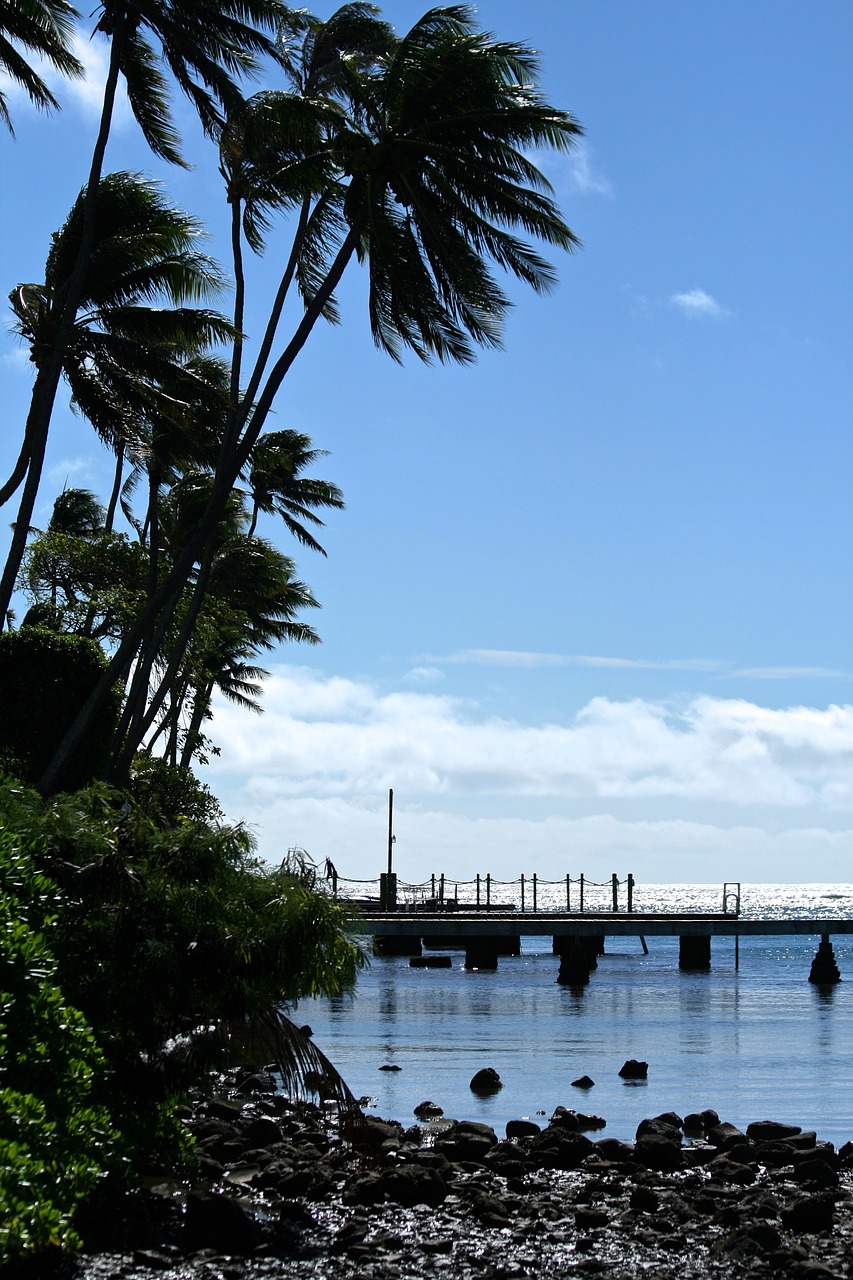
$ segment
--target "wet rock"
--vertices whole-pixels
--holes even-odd
[[[444,1115],[443,1108],[431,1101],[426,1100],[418,1104],[414,1109],[413,1114],[420,1119],[436,1118]]]
[[[568,1131],[577,1131],[579,1127],[577,1115],[574,1111],[559,1104],[550,1118],[549,1123],[552,1126],[557,1126]]]
[[[623,1065],[618,1074],[623,1079],[637,1080],[646,1079],[648,1074],[648,1063],[646,1062],[633,1059],[628,1059]]]
[[[501,1089],[503,1085],[498,1072],[493,1068],[489,1067],[478,1070],[470,1081],[470,1091],[480,1095],[486,1095],[494,1093]]]
[[[646,1135],[657,1135],[681,1144],[681,1122],[675,1117],[678,1123],[674,1125],[669,1117],[672,1113],[665,1115],[644,1119],[639,1123],[636,1133],[637,1139]]]
[[[606,1120],[599,1116],[593,1114],[581,1113],[577,1113],[576,1117],[578,1130],[581,1131],[588,1131],[601,1129],[606,1127]]]
[[[509,1120],[506,1125],[506,1134],[507,1138],[518,1138],[535,1136],[541,1132],[541,1126],[535,1122],[525,1119]]]
[[[571,1082],[571,1086],[577,1088],[587,1090],[593,1088],[595,1083],[588,1075],[584,1075]]]
[[[782,1211],[782,1223],[785,1228],[797,1234],[832,1231],[834,1215],[834,1201],[832,1196],[825,1195],[804,1196],[794,1200]]]
[[[697,1134],[704,1133],[705,1127],[705,1121],[702,1113],[689,1113],[684,1117],[682,1126],[685,1134]]]
[[[185,1237],[188,1248],[195,1250],[211,1248],[221,1253],[243,1255],[252,1253],[260,1238],[259,1228],[251,1216],[241,1204],[225,1195],[191,1191],[187,1197],[184,1223]]]
[[[706,1139],[713,1145],[721,1150],[726,1150],[731,1147],[746,1142],[746,1135],[735,1126],[729,1123],[720,1123],[709,1128],[706,1132]]]
[[[553,1127],[549,1127],[531,1142],[530,1153],[538,1167],[566,1170],[572,1170],[580,1167],[584,1160],[595,1151],[595,1144],[583,1134]]]
[[[245,1141],[256,1147],[263,1147],[281,1142],[283,1134],[280,1128],[273,1120],[263,1117],[258,1117],[250,1122],[244,1130],[242,1136]]]
[[[839,1176],[836,1170],[825,1161],[820,1159],[809,1159],[798,1163],[794,1166],[793,1173],[794,1181],[825,1189],[837,1187],[839,1180]]]
[[[608,1137],[595,1142],[595,1150],[606,1160],[615,1164],[623,1164],[633,1159],[635,1147],[618,1139]]]
[[[658,1133],[646,1133],[637,1139],[634,1150],[634,1157],[637,1162],[647,1168],[661,1171],[670,1172],[683,1168],[684,1160],[679,1142],[666,1135]]]
[[[407,1207],[422,1204],[431,1207],[436,1207],[444,1202],[448,1194],[447,1185],[439,1170],[412,1163],[399,1166],[380,1175],[378,1182],[379,1189],[384,1197],[397,1204]]]
[[[396,1064],[383,1064],[379,1066],[379,1070],[386,1072],[398,1072],[402,1070],[400,1066]]]
[[[802,1131],[800,1126],[766,1120],[751,1123],[747,1126],[746,1135],[756,1141],[774,1141],[799,1135]]]

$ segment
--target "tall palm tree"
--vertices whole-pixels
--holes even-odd
[[[165,396],[176,411],[178,385],[185,380],[180,361],[205,349],[210,342],[229,339],[232,328],[218,312],[186,304],[218,292],[224,283],[215,263],[197,249],[200,227],[196,220],[167,203],[155,183],[132,174],[118,173],[102,179],[94,241],[75,323],[65,350],[62,369],[77,405],[111,447],[125,439],[130,422],[146,420],[161,407]],[[80,195],[62,229],[54,237],[42,284],[21,284],[10,295],[18,333],[29,343],[30,358],[40,372],[52,355],[54,336],[61,317],[82,231],[84,194]],[[36,497],[43,458],[45,437],[24,440],[27,476],[0,588],[0,615],[8,608],[22,558]]]
[[[536,86],[537,60],[526,45],[500,42],[477,30],[470,10],[453,6],[430,10],[406,36],[381,43],[374,28],[366,47],[356,41],[348,50],[341,28],[335,54],[321,59],[326,71],[303,75],[312,97],[307,110],[299,84],[289,93],[290,123],[268,165],[259,162],[264,208],[295,210],[296,238],[283,267],[279,291],[257,364],[227,428],[206,509],[191,539],[112,662],[108,673],[39,785],[48,791],[79,730],[106,694],[109,680],[128,669],[143,634],[156,643],[169,627],[197,564],[202,563],[217,523],[263,429],[279,389],[320,318],[333,316],[335,289],[354,258],[369,270],[369,320],[376,343],[398,360],[407,347],[424,360],[471,361],[477,347],[498,345],[509,301],[496,282],[494,268],[506,270],[541,293],[553,286],[553,271],[528,242],[530,238],[571,253],[579,243],[555,204],[550,186],[528,156],[540,147],[571,151],[582,131],[573,116],[548,104]],[[289,68],[316,67],[330,24],[311,23],[298,51],[289,51]],[[303,305],[291,335],[274,350],[285,297],[294,283]],[[198,572],[193,605],[184,613],[187,637],[202,605],[206,572]],[[346,5],[340,13],[367,15],[369,6]],[[249,204],[242,191],[233,189],[231,203]],[[275,177],[281,187],[275,202],[269,194]]]
[[[77,79],[85,73],[83,67],[72,51],[72,39],[79,12],[66,0],[0,0],[0,71],[25,91],[33,104],[40,109],[59,108],[59,103],[45,81],[28,62],[16,45],[47,61],[64,75]],[[14,130],[4,93],[0,90],[0,120],[14,137]]]
[[[25,431],[25,445],[15,470],[0,495],[2,501],[26,479],[37,489],[55,400],[85,287],[89,259],[95,244],[97,206],[118,81],[123,76],[131,109],[153,151],[162,158],[182,165],[178,135],[171,117],[164,67],[192,102],[207,133],[213,133],[221,123],[221,111],[235,107],[241,98],[237,78],[255,75],[261,58],[280,59],[281,42],[275,37],[291,23],[290,10],[279,0],[185,0],[179,5],[170,0],[103,0],[94,31],[110,39],[110,53],[99,128],[81,208],[81,231],[57,323],[36,376]]]

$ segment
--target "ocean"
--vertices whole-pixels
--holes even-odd
[[[489,1123],[502,1137],[507,1120],[526,1117],[544,1124],[558,1105],[603,1118],[607,1127],[592,1135],[632,1140],[640,1119],[673,1109],[681,1115],[711,1107],[740,1128],[757,1119],[776,1119],[798,1124],[839,1145],[853,1138],[853,936],[832,941],[843,981],[829,989],[817,989],[806,980],[819,939],[808,937],[740,938],[738,970],[733,939],[713,939],[710,972],[679,972],[677,938],[647,938],[648,955],[637,938],[610,938],[587,987],[580,992],[557,985],[558,958],[552,955],[550,935],[523,939],[520,957],[501,957],[495,972],[466,972],[462,952],[453,953],[452,969],[412,969],[405,958],[373,958],[352,996],[302,1001],[292,1016],[311,1026],[315,1040],[371,1113],[412,1125],[416,1106],[427,1099],[441,1106],[447,1116]],[[853,885],[741,885],[742,918],[853,917]],[[721,910],[721,886],[651,885],[635,890],[634,910]],[[483,1098],[470,1092],[470,1079],[480,1067],[494,1067],[504,1083],[499,1093]],[[617,1073],[629,1057],[649,1062],[646,1082],[624,1082]],[[572,1086],[572,1081],[587,1074],[596,1083],[587,1091]],[[540,888],[540,909],[548,905],[548,890]]]

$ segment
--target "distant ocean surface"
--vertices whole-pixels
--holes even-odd
[[[678,970],[678,938],[647,938],[648,956],[637,938],[612,938],[581,994],[556,984],[558,964],[549,936],[523,939],[520,957],[500,957],[497,972],[465,972],[462,953],[453,953],[453,969],[411,969],[406,958],[375,958],[359,979],[355,996],[300,1002],[295,1018],[312,1026],[315,1042],[338,1068],[356,1096],[370,1099],[370,1113],[411,1124],[415,1106],[428,1099],[442,1106],[447,1116],[487,1122],[502,1136],[508,1119],[526,1117],[544,1123],[558,1104],[603,1117],[608,1125],[599,1135],[631,1140],[641,1119],[670,1109],[682,1114],[711,1107],[738,1127],[765,1118],[794,1122],[839,1145],[853,1138],[853,936],[832,939],[843,982],[824,992],[807,981],[818,937],[740,938],[740,969],[734,968],[734,940],[713,939],[711,972],[683,973]],[[806,916],[853,918],[852,884],[741,885],[741,917],[779,919]],[[720,885],[645,885],[635,890],[634,910],[721,910]],[[494,1066],[505,1085],[497,1095],[478,1099],[468,1087],[475,1070]],[[649,1062],[648,1082],[622,1082],[617,1072],[628,1057]],[[582,1074],[596,1081],[588,1092],[570,1086]],[[399,1066],[399,1072],[380,1071],[382,1064]]]

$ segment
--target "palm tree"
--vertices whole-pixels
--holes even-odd
[[[25,478],[37,489],[55,399],[86,285],[88,262],[96,241],[96,211],[118,80],[123,75],[132,111],[154,153],[168,161],[183,164],[169,106],[167,83],[160,65],[165,65],[182,91],[189,96],[208,134],[220,126],[222,110],[236,107],[241,95],[235,78],[255,75],[261,58],[280,59],[280,41],[271,37],[287,29],[292,21],[288,8],[278,0],[189,0],[179,6],[166,0],[103,0],[95,31],[110,38],[110,55],[99,128],[80,211],[81,229],[57,321],[36,376],[25,432],[25,445],[14,472],[0,494],[0,502],[8,498]]]
[[[548,105],[536,86],[537,61],[526,45],[499,42],[476,29],[470,10],[456,6],[430,10],[403,38],[383,41],[372,26],[369,42],[347,47],[342,25],[310,23],[299,51],[290,50],[286,66],[302,77],[281,106],[291,126],[271,153],[260,147],[256,157],[263,210],[292,209],[297,227],[255,370],[231,416],[205,511],[192,537],[110,665],[109,672],[81,716],[80,726],[106,695],[109,681],[128,670],[142,635],[163,636],[184,600],[184,588],[205,556],[218,521],[262,431],[280,387],[319,319],[333,316],[335,290],[354,257],[369,268],[369,319],[376,344],[399,360],[407,347],[424,360],[471,361],[477,346],[498,346],[509,301],[497,284],[493,269],[506,270],[541,293],[553,286],[554,274],[524,236],[570,252],[579,244],[553,200],[552,189],[528,156],[538,148],[573,149],[582,130],[571,114]],[[287,292],[296,283],[303,307],[289,339],[273,352]],[[206,574],[197,573],[194,602],[183,616],[187,638],[203,602]],[[75,738],[73,730],[39,785],[48,791]],[[269,110],[268,96],[239,114],[240,137],[251,137],[243,122],[254,108]],[[242,211],[249,203],[238,183],[228,196]],[[365,17],[369,6],[348,4],[338,14]],[[222,163],[230,182],[236,172],[227,160]],[[238,308],[243,299],[238,271]]]
[[[71,51],[71,43],[78,12],[65,0],[0,0],[0,71],[24,90],[34,105],[41,109],[59,108],[59,104],[43,78],[31,67],[16,45],[47,61],[65,75],[76,79],[84,74],[83,66]],[[0,120],[14,137],[14,130],[4,94],[0,90]]]
[[[279,515],[290,533],[299,543],[324,555],[325,551],[305,526],[306,522],[321,528],[324,522],[314,513],[317,507],[344,509],[343,496],[338,486],[328,481],[305,477],[301,473],[319,457],[326,456],[328,451],[311,447],[311,439],[306,435],[290,430],[262,434],[253,448],[249,459],[248,480],[252,501],[252,510],[248,536],[254,535],[259,512]]]
[[[102,180],[95,237],[77,316],[63,359],[63,370],[78,409],[85,414],[105,441],[114,448],[125,442],[132,423],[141,424],[160,410],[167,395],[173,414],[181,405],[177,393],[189,380],[180,361],[231,335],[231,327],[220,314],[203,308],[182,305],[218,292],[224,282],[214,262],[197,250],[199,223],[166,202],[155,183],[132,174],[117,173]],[[85,194],[81,194],[62,229],[55,235],[46,266],[44,284],[21,284],[10,295],[18,334],[28,342],[38,376],[52,356],[55,333],[62,316],[82,230]],[[46,437],[26,436],[19,461],[27,476],[0,589],[0,614],[7,610],[23,555],[39,483]],[[165,300],[174,304],[169,307],[155,305]]]

